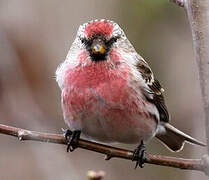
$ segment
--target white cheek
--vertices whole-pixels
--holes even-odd
[[[60,88],[62,89],[62,88],[64,81],[65,71],[66,73],[67,62],[65,61],[59,65],[56,71],[56,80]]]
[[[60,88],[62,89],[63,87],[64,80],[65,74],[68,69],[72,69],[79,65],[78,55],[82,52],[83,46],[81,43],[79,38],[76,38],[71,47],[64,62],[59,65],[56,71],[56,80]]]

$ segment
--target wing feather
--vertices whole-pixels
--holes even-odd
[[[151,69],[144,59],[139,58],[141,59],[138,61],[137,68],[140,73],[141,73],[142,77],[147,85],[147,88],[144,88],[144,94],[148,101],[153,103],[157,108],[159,112],[160,117],[160,121],[167,122],[169,121],[169,116],[166,105],[165,104],[164,98],[162,92],[163,94],[164,90],[157,79],[155,79],[151,70]]]

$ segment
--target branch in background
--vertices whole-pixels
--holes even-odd
[[[191,28],[192,32],[194,50],[195,52],[195,56],[199,72],[200,86],[202,93],[202,101],[204,106],[205,124],[206,133],[208,149],[208,155],[209,153],[209,1],[207,0],[187,0],[185,4],[185,8],[187,13]]]
[[[181,169],[202,171],[203,172],[208,173],[209,169],[209,157],[207,156],[203,156],[202,159],[187,159],[171,157],[159,155],[155,155],[147,154],[147,156],[146,163],[177,168]],[[14,127],[4,125],[0,124],[0,134],[10,135],[13,136],[18,137],[19,140],[29,140],[45,142],[61,144],[66,144],[66,140],[62,134],[58,134],[44,133],[26,130]],[[112,158],[120,158],[130,160],[132,160],[133,156],[133,151],[118,148],[100,144],[81,139],[80,138],[78,147],[88,150],[100,153],[106,155],[106,160],[110,160]]]
[[[208,155],[209,153],[209,1],[207,0],[170,0],[170,1],[175,3],[180,6],[185,8],[191,28],[193,40],[193,45],[195,54],[195,58],[196,60],[199,73],[200,85],[201,90],[202,94],[202,100],[204,108],[205,122],[206,135],[207,139]]]
[[[185,8],[191,28],[193,40],[193,44],[195,55],[195,57],[199,73],[200,85],[201,90],[202,94],[202,100],[204,109],[205,121],[205,126],[207,142],[208,155],[205,156],[208,162],[207,162],[209,165],[209,1],[207,0],[169,0],[180,6]],[[208,169],[206,174],[209,175],[209,169]]]

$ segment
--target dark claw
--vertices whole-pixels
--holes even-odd
[[[132,161],[136,161],[135,170],[139,165],[142,169],[143,168],[146,160],[146,148],[142,140],[141,143],[134,151],[133,156],[133,157]]]
[[[64,135],[67,142],[67,152],[71,151],[69,152],[71,152],[75,150],[78,146],[80,136],[81,132],[80,130],[71,131],[68,129],[64,131]]]

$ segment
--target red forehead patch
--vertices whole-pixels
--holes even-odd
[[[105,20],[106,21],[95,21],[89,24],[85,27],[85,34],[89,37],[90,37],[96,34],[100,34],[108,36],[110,36],[113,30],[113,26],[110,22]]]

